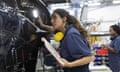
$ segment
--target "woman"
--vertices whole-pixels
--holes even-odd
[[[60,59],[64,62],[64,66],[63,64],[59,64],[63,67],[64,67],[64,72],[89,72],[89,68],[88,66],[91,61],[93,61],[94,58],[92,54],[91,55],[91,51],[87,40],[88,35],[86,30],[84,29],[76,18],[72,16],[66,11],[63,9],[56,9],[53,13],[52,15],[51,22],[53,26],[47,26],[44,24],[40,24],[42,27],[50,31],[54,32],[58,31],[63,33],[64,34],[64,38],[61,41],[60,47],[61,49],[61,53],[60,53],[62,58]],[[40,19],[39,21],[41,23],[42,23]]]
[[[110,25],[110,30],[109,30],[111,37],[111,41],[110,46],[104,45],[103,44],[104,47],[102,48],[108,49],[109,53],[108,58],[109,56],[109,64],[112,71],[113,72],[120,72],[120,27],[116,25],[112,25],[111,27]]]

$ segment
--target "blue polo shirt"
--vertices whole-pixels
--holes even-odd
[[[113,49],[114,47],[114,50],[118,53],[112,53],[110,50],[109,53],[109,63],[110,67],[112,70],[112,72],[120,72],[120,35],[113,37],[110,45]]]
[[[79,59],[86,56],[91,56],[92,55],[91,52],[88,42],[84,37],[83,39],[83,37],[80,33],[75,27],[71,25],[71,26],[68,27],[63,40],[62,39],[60,47],[61,49],[61,56],[67,60],[71,62],[75,60]],[[85,65],[71,68],[64,68],[64,72],[89,72],[89,69],[88,64]]]

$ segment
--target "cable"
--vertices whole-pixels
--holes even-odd
[[[41,0],[38,0],[43,4],[46,8],[46,4]]]

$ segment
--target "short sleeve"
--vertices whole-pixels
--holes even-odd
[[[115,42],[114,43],[114,49],[118,52],[120,52],[120,38],[117,38]]]
[[[90,49],[88,45],[88,43],[89,42],[85,41],[86,40],[82,38],[80,34],[74,33],[71,34],[70,33],[67,39],[67,42],[66,42],[68,50],[71,56],[76,59],[76,58],[80,58],[86,56],[91,56],[92,54]]]

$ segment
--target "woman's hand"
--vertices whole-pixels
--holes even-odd
[[[94,56],[87,56],[73,61],[71,62],[70,62],[63,58],[60,58],[63,63],[60,64],[61,67],[68,67],[69,68],[81,66],[88,64],[92,61],[94,60]]]
[[[41,37],[41,41],[43,42],[47,39],[45,37]]]
[[[39,17],[37,21],[38,22],[40,27],[50,32],[54,32],[56,30],[52,27],[54,26],[51,26],[44,24],[41,18]]]
[[[69,62],[65,59],[64,58],[60,58],[60,59],[63,63],[59,65],[62,67],[70,67],[68,68],[72,67],[70,62]]]
[[[110,47],[107,45],[103,44],[102,47],[104,49],[108,49]]]
[[[115,49],[107,45],[102,45],[102,48],[105,49],[106,49],[114,53],[118,53]]]

